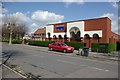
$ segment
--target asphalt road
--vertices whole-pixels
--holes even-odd
[[[48,51],[48,48],[42,47],[37,47],[25,45],[17,44],[9,45],[5,43],[4,43],[2,47],[3,51],[3,53],[10,54],[12,53],[13,54],[12,57],[7,61],[11,64],[17,65],[26,72],[32,73],[33,74],[37,76],[39,75],[40,77],[45,78],[118,78],[118,64],[115,62],[114,64],[113,62],[101,61],[89,59],[87,59],[79,57],[63,56],[65,55],[52,54],[54,53],[58,53],[60,52]],[[72,54],[70,53],[65,53],[68,54]]]

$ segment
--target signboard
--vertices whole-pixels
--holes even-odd
[[[63,23],[59,24],[55,24],[54,27],[54,33],[62,32],[66,32],[67,27],[67,23]]]

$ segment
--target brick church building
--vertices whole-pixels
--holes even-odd
[[[49,24],[45,26],[46,32],[45,30],[46,39],[47,41],[49,37],[52,41],[59,40],[64,41],[65,36],[66,36],[68,41],[74,41],[85,42],[87,47],[89,47],[92,45],[90,44],[94,42],[101,43],[117,43],[119,41],[120,35],[117,34],[111,31],[111,20],[107,17],[101,17],[103,18],[98,18],[83,20],[72,21],[60,23],[53,24]]]

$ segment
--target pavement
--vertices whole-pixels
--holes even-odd
[[[102,53],[90,52],[89,57],[97,58],[102,59],[111,60],[115,61],[119,61],[118,53],[120,52],[110,53]]]
[[[106,60],[119,61],[118,54],[118,52],[110,53],[99,53],[93,52],[89,52],[89,54],[88,58],[102,60]],[[78,51],[75,50],[76,54]],[[83,57],[85,56],[80,56],[82,57]],[[79,56],[81,55],[77,55]]]

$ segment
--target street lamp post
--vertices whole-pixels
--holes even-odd
[[[12,33],[12,28],[14,24],[8,23],[8,29],[10,30],[10,34],[9,45],[12,44],[12,35],[13,31]]]
[[[10,29],[10,37],[9,44],[12,44],[12,29]]]

